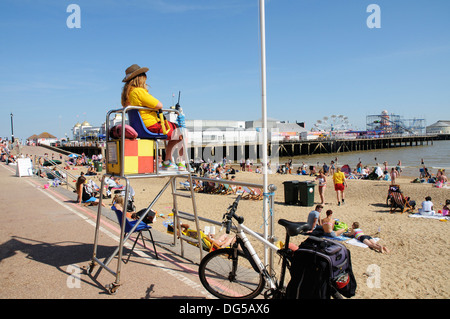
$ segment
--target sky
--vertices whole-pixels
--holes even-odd
[[[109,110],[121,108],[120,97],[126,68],[133,64],[149,68],[147,75],[151,93],[167,107],[175,104],[179,91],[186,119],[222,120],[254,120],[262,118],[261,79],[261,44],[258,0],[67,0],[0,0],[0,137],[10,137],[12,112],[14,137],[24,139],[34,134],[48,132],[60,138],[72,135],[71,129],[78,122],[88,121],[92,126],[101,126]],[[383,110],[407,118],[424,118],[428,126],[439,120],[450,120],[450,0],[265,0],[266,78],[267,116],[278,120],[305,123],[307,130],[324,117],[342,115],[348,118],[349,128],[365,130],[367,115],[380,114]],[[367,10],[370,4],[376,4],[380,10]],[[74,11],[69,4],[76,4],[80,11]]]

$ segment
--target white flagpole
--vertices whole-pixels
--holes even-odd
[[[267,146],[268,148],[267,129],[266,90],[266,63],[265,40],[265,0],[259,0],[260,14],[260,22],[261,44],[261,62],[262,96],[262,116],[263,136],[262,147],[263,155],[262,153],[263,163],[263,190],[264,194],[268,194],[268,171],[267,167],[268,161]],[[264,196],[263,204],[264,226],[264,238],[267,239],[268,237],[268,203],[269,199],[268,196]],[[268,263],[268,247],[265,247],[264,254],[264,262],[266,266]]]

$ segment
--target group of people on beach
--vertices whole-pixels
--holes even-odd
[[[352,237],[371,248],[382,253],[389,253],[388,248],[377,243],[371,236],[367,235],[361,230],[359,222],[353,222],[351,227],[347,227],[346,224],[334,219],[332,210],[326,210],[326,216],[322,218],[320,215],[324,207],[322,204],[318,204],[313,211],[310,212],[307,219],[307,223],[310,229],[307,233],[316,236],[324,236],[330,238],[335,239],[342,235],[348,237]],[[335,227],[339,225],[341,227]]]

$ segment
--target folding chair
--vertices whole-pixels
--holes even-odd
[[[412,200],[410,203],[409,197],[405,197],[402,192],[399,190],[391,193],[390,202],[390,213],[393,213],[396,209],[400,209],[402,213],[410,211],[414,211],[415,207],[411,204]]]
[[[253,196],[254,198],[252,199],[257,200],[262,200],[264,196],[262,191],[263,190],[259,188],[255,188],[253,189],[254,193]]]
[[[391,204],[392,193],[395,192],[399,192],[400,190],[400,186],[398,185],[390,185],[388,190],[388,194],[386,200],[386,204],[389,208]]]
[[[260,189],[258,188],[251,188],[243,186],[244,193],[248,193],[241,196],[242,199],[259,200],[263,198],[263,195]]]
[[[190,189],[190,184],[187,180],[186,182],[180,182],[180,184],[184,189],[189,191]]]
[[[145,222],[140,222],[139,224],[134,231],[134,233],[138,233],[137,234],[136,240],[135,240],[131,250],[126,260],[124,263],[128,262],[140,236],[142,239],[142,241],[145,248],[146,248],[144,237],[142,233],[144,231],[148,231],[150,235],[151,241],[153,245],[154,250],[156,259],[159,259],[154,241],[152,234],[150,230],[152,228],[151,226],[144,223]],[[125,232],[124,236],[126,236],[132,229],[138,221],[138,220],[133,221],[129,221],[126,217],[125,219]],[[119,210],[114,206],[110,207],[116,214],[120,226],[122,226],[122,216],[123,214],[121,210]]]
[[[228,195],[229,194],[234,193],[232,187],[228,184],[223,184],[223,188],[220,193],[220,194],[224,195]]]

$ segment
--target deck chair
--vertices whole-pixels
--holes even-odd
[[[228,187],[226,187],[227,193],[225,194],[236,194],[238,191],[238,187],[236,185],[226,184],[224,184]]]
[[[145,139],[167,139],[167,135],[160,133],[156,133],[150,132],[144,124],[144,123],[138,110],[136,109],[132,109],[127,112],[129,121],[129,125],[134,128],[138,135],[138,138]]]
[[[255,188],[253,189],[254,193],[253,198],[255,200],[262,200],[263,198],[263,193],[261,189],[259,188]]]
[[[200,231],[202,249],[208,252],[210,252],[221,248],[223,248],[211,241],[207,235],[201,230]],[[191,241],[187,240],[188,243],[196,247],[198,247],[197,237],[198,235],[197,231],[193,229],[189,228],[182,230],[182,234],[185,236],[190,237],[196,241]],[[173,223],[169,223],[168,226],[167,231],[169,234],[173,234]]]
[[[180,182],[180,184],[184,189],[189,191],[190,189],[190,183],[186,181],[187,182]]]
[[[398,192],[400,190],[400,186],[398,185],[390,185],[388,190],[388,194],[386,200],[386,204],[389,208],[391,205],[391,199],[393,195],[391,194],[394,192]]]
[[[222,247],[221,247],[215,243],[210,240],[208,236],[202,233],[202,239],[203,249],[209,252],[210,252],[214,251],[218,249],[222,249]]]
[[[402,213],[411,211],[412,212],[414,211],[415,207],[415,202],[410,200],[409,197],[404,196],[404,194],[398,188],[398,191],[394,191],[391,193],[390,200],[390,213],[394,213],[396,209],[400,209]]]
[[[124,263],[128,262],[135,247],[140,236],[141,238],[145,248],[146,248],[144,237],[142,233],[144,231],[148,231],[150,235],[151,242],[152,242],[155,254],[155,258],[159,260],[154,240],[151,231],[151,226],[144,223],[145,222],[140,222],[139,224],[134,231],[137,235],[136,240],[135,240],[131,250],[126,260]],[[138,221],[138,220],[133,221],[129,221],[126,217],[125,219],[125,232],[124,236],[126,236],[132,229]],[[114,205],[110,208],[115,212],[120,226],[122,223],[122,216],[123,214],[121,210],[118,210]]]
[[[222,195],[227,195],[233,193],[233,191],[232,187],[228,184],[223,184],[223,187],[220,193]]]
[[[263,196],[261,190],[258,188],[250,188],[245,186],[243,187],[244,193],[241,198],[243,199],[258,200],[262,199]]]
[[[251,194],[251,190],[248,187],[244,186],[242,188],[243,193],[241,195],[241,199],[250,199]]]
[[[203,192],[203,183],[197,180],[194,180],[194,191],[197,192]]]

